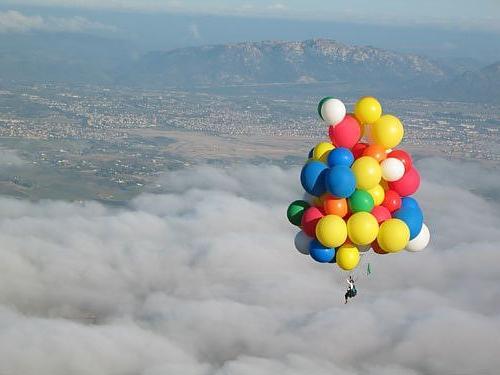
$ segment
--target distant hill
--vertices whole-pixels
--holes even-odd
[[[376,84],[384,84],[390,86],[403,83],[407,84],[426,81],[436,82],[447,78],[450,73],[439,65],[423,57],[389,51],[372,47],[349,46],[332,40],[315,39],[299,42],[270,41],[241,43],[177,49],[169,51],[151,52],[142,57],[126,74],[120,77],[119,82],[143,85],[166,86],[233,85],[261,83],[319,82],[330,81]]]
[[[493,102],[500,103],[500,61],[475,71],[468,71],[445,82],[439,85],[437,91],[440,97],[445,98],[451,97],[460,100],[471,101]]]

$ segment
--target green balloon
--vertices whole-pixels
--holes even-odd
[[[322,98],[319,103],[317,109],[319,115],[322,120],[324,120],[321,113],[321,109],[325,101],[326,101],[333,98],[334,97],[328,96],[323,98]]]
[[[310,207],[309,203],[305,201],[301,200],[296,200],[290,204],[287,210],[287,217],[288,219],[293,225],[300,226],[301,224],[302,217],[305,210]]]
[[[348,198],[348,203],[351,211],[354,213],[359,212],[371,212],[374,206],[374,201],[371,195],[367,191],[363,190],[357,190]]]

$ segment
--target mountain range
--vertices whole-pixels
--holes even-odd
[[[369,46],[351,46],[327,39],[314,39],[296,42],[276,41],[247,42],[175,49],[167,51],[154,51],[142,54],[125,42],[93,36],[69,35],[62,37],[55,35],[22,35],[0,41],[0,80],[79,82],[160,88],[171,87],[181,87],[185,88],[283,83],[297,83],[310,84],[326,82],[347,83],[354,88],[376,87],[378,92],[443,99],[500,102],[500,61],[481,69],[464,71],[463,66],[446,64],[421,56],[396,52]]]

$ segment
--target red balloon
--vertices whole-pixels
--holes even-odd
[[[418,172],[415,168],[411,168],[410,170],[406,171],[402,178],[400,180],[389,182],[389,188],[397,192],[401,196],[408,196],[413,194],[417,191],[420,184],[420,176]]]
[[[354,116],[350,115],[346,115],[340,123],[335,126],[329,126],[329,135],[332,142],[336,147],[340,147],[351,148],[358,142],[361,137],[361,130],[360,125],[358,121]]]
[[[401,161],[405,167],[405,171],[410,171],[408,170],[412,169],[413,164],[411,156],[405,151],[403,150],[393,150],[386,156],[389,158],[395,158]]]
[[[391,213],[397,210],[401,207],[401,197],[397,191],[393,190],[389,190],[385,192],[385,197],[383,203],[382,201],[382,206],[383,206],[388,209],[390,213]]]
[[[371,245],[371,246],[375,253],[383,255],[383,254],[387,254],[389,252],[384,251],[380,246],[377,241],[376,239]]]
[[[324,215],[323,211],[316,207],[312,206],[305,210],[302,217],[301,224],[302,229],[304,233],[311,237],[315,237],[315,230],[317,223]]]
[[[379,224],[386,220],[391,219],[391,214],[389,210],[386,207],[382,206],[376,206],[372,209],[371,213],[377,220]]]
[[[357,159],[362,156],[364,151],[369,145],[367,143],[363,143],[362,142],[358,143],[352,147],[351,152],[352,152],[355,159]]]

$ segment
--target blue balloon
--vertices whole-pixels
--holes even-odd
[[[328,168],[324,163],[317,161],[308,161],[302,169],[300,179],[302,185],[306,192],[315,196],[320,196],[326,192],[325,182],[325,178],[326,172]]]
[[[328,157],[328,165],[331,167],[339,165],[348,166],[346,167],[351,167],[354,161],[354,157],[352,153],[349,149],[342,147],[341,147],[333,149],[329,154]]]
[[[315,240],[311,241],[309,251],[310,249],[310,256],[316,261],[322,263],[328,263],[332,261],[335,257],[335,249],[323,246],[319,241],[315,239]]]
[[[411,208],[405,207],[407,208],[401,208],[393,213],[393,217],[401,220],[405,222],[409,228],[410,232],[410,240],[414,239],[420,232],[422,227],[423,221],[423,216],[420,208]]]
[[[314,148],[312,148],[309,152],[308,157],[309,159],[313,157]]]
[[[416,199],[412,197],[403,197],[401,201],[401,208],[415,208],[420,210],[421,212],[421,209]]]
[[[330,168],[326,174],[325,180],[326,188],[333,196],[341,198],[346,198],[350,196],[355,190],[356,186],[356,182],[355,177],[352,171],[349,167],[341,165]]]

